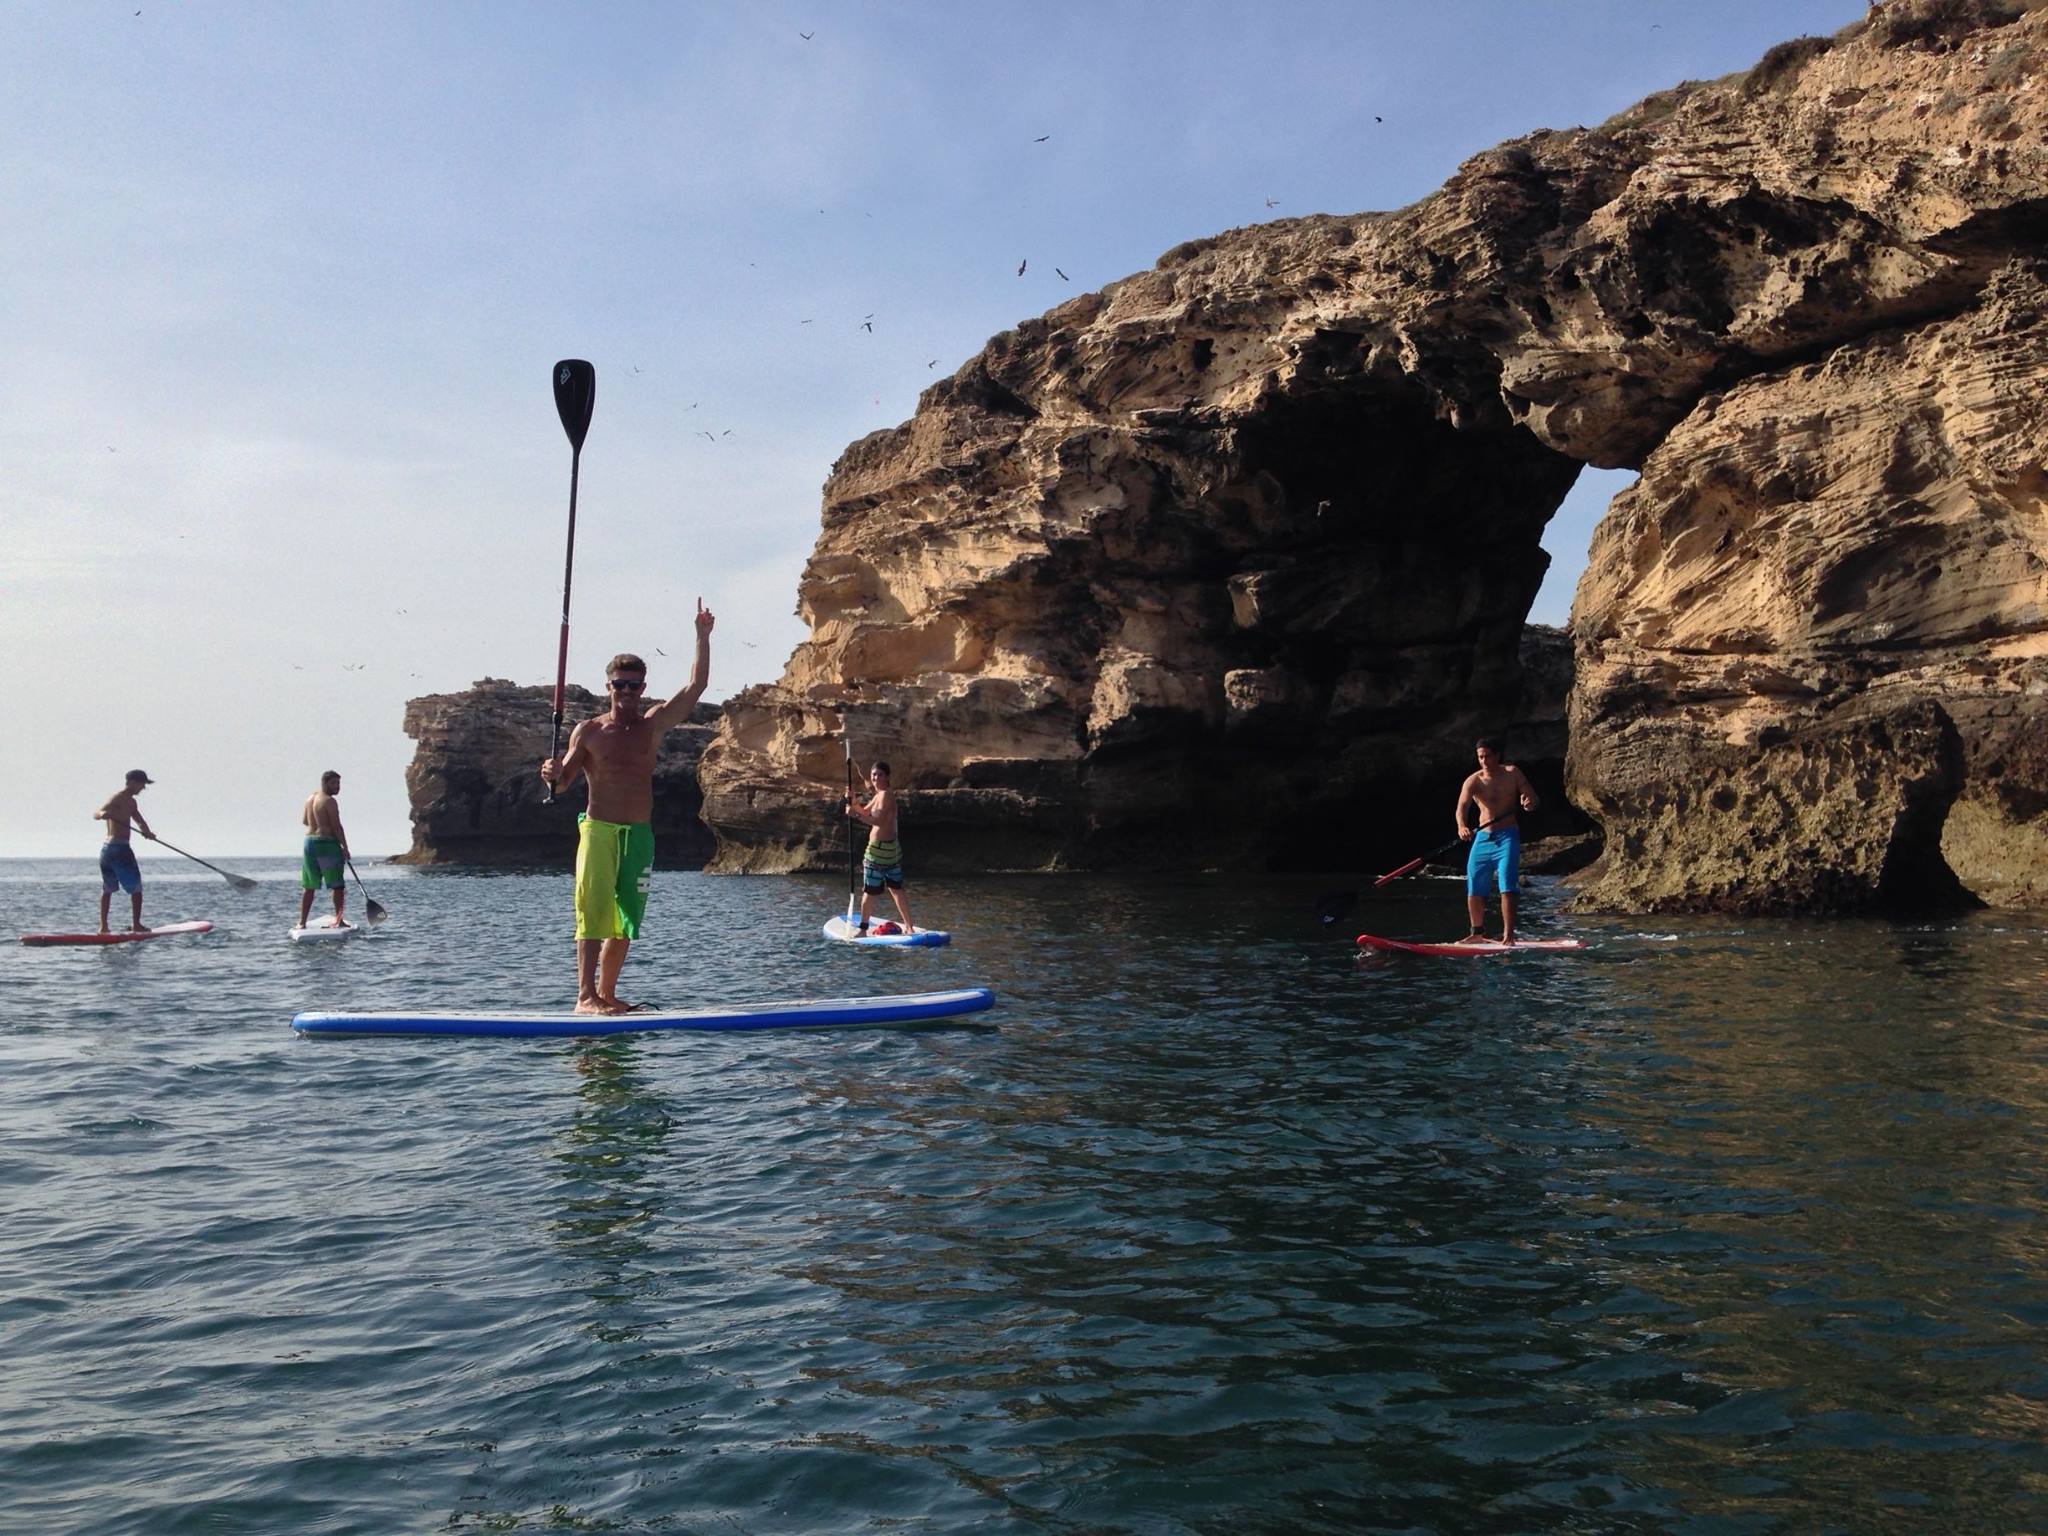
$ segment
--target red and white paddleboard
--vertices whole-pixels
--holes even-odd
[[[1435,943],[1402,941],[1369,934],[1359,934],[1357,940],[1358,946],[1398,952],[1436,956],[1468,956],[1517,954],[1525,952],[1559,952],[1580,951],[1586,947],[1583,941],[1576,939],[1518,939],[1512,946],[1496,940],[1476,940]]]
[[[136,942],[160,938],[209,932],[215,926],[210,920],[201,920],[167,925],[139,932],[121,931],[106,933],[50,934],[20,934],[20,943],[31,946],[82,945],[104,945]]]

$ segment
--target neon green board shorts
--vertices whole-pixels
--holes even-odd
[[[578,815],[579,837],[575,876],[576,939],[638,939],[648,899],[654,855],[654,840],[650,823],[622,824],[592,819],[586,813]]]
[[[323,887],[341,888],[343,884],[344,853],[340,842],[332,838],[308,835],[303,844],[301,882],[303,890],[317,890]]]

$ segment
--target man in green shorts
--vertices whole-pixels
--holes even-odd
[[[346,895],[344,873],[348,850],[337,802],[341,779],[338,772],[330,769],[321,775],[319,790],[308,797],[302,809],[302,821],[307,833],[303,846],[299,927],[305,927],[316,892],[325,886],[332,889],[334,925],[346,928],[344,909]]]
[[[617,1014],[631,1010],[615,993],[631,941],[640,936],[654,855],[652,830],[653,774],[661,739],[671,727],[685,723],[708,684],[709,640],[715,617],[697,601],[696,654],[690,682],[681,692],[650,709],[645,707],[646,665],[638,656],[621,653],[606,667],[610,710],[573,728],[566,756],[541,762],[541,775],[559,793],[581,775],[588,781],[588,808],[580,816],[575,880],[577,1013]]]

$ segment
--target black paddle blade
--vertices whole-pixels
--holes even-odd
[[[575,452],[580,452],[590,424],[594,407],[595,375],[593,366],[585,360],[568,359],[557,362],[554,369],[554,395],[560,419]]]
[[[1356,903],[1358,892],[1351,890],[1326,893],[1316,901],[1316,911],[1319,921],[1326,926],[1335,922],[1349,912]]]

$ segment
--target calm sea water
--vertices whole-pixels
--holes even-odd
[[[630,1038],[612,1042],[300,1041],[287,1028],[297,1008],[542,1006],[572,993],[566,877],[364,869],[392,921],[347,945],[290,946],[291,868],[220,860],[266,881],[250,896],[150,859],[149,918],[213,917],[213,935],[104,950],[0,950],[0,1529],[29,1532],[900,1531],[1205,1532],[2015,1530],[2048,1528],[2048,1278],[2044,1278],[2048,927],[2002,915],[1931,925],[1582,921],[1583,956],[1455,961],[1355,956],[1355,928],[1437,937],[1462,929],[1455,885],[1410,885],[1334,933],[1315,924],[1312,886],[1006,879],[915,886],[920,920],[957,930],[950,950],[866,952],[824,945],[816,928],[843,900],[833,881],[661,874],[623,994],[669,1004],[992,985],[1000,1006],[977,1027]],[[0,863],[0,929],[90,927],[97,877],[88,861]],[[1539,889],[1530,929],[1564,926]]]

